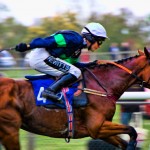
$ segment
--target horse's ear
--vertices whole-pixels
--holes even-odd
[[[139,50],[138,51],[139,55],[145,55],[143,51]]]
[[[146,47],[144,47],[144,52],[147,58],[150,58],[150,53]]]

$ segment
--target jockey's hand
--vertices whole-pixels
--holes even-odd
[[[21,52],[25,52],[25,51],[30,49],[30,45],[29,45],[25,43],[21,43],[17,45],[16,44],[15,50]]]
[[[101,60],[96,60],[96,64],[99,64],[97,65],[101,64]]]
[[[96,64],[100,65],[98,64],[105,64],[109,61],[103,60],[97,60],[96,63]]]

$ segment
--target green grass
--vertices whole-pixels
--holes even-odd
[[[89,141],[91,138],[73,139],[71,139],[70,143],[66,143],[65,140],[66,139],[59,139],[42,136],[38,135],[32,134],[34,138],[34,150],[75,150],[73,149],[82,150],[87,150],[87,145]],[[29,74],[33,75],[35,74],[39,74],[39,72],[32,70],[2,70],[1,73],[2,73],[6,76],[12,78],[24,78],[25,75],[29,75]],[[22,150],[29,150],[29,142],[30,136],[28,132],[21,130],[20,131],[20,136],[21,146]],[[144,144],[142,150],[148,150],[148,148],[150,145],[149,140],[150,142],[150,120],[148,120],[144,119],[143,127],[149,131],[149,133],[147,138],[148,139],[144,141]],[[113,119],[113,121],[119,123],[120,111],[120,107],[121,106],[117,105],[117,110]]]
[[[73,149],[82,150],[87,150],[87,144],[90,139],[91,138],[75,139],[70,139],[72,140],[68,143],[65,142],[65,139],[59,139],[47,137],[36,135],[35,134],[34,141],[34,146],[35,150],[75,150]],[[21,141],[22,150],[27,150],[28,148],[28,144],[26,139],[26,142],[22,140]],[[26,134],[22,132],[22,136],[24,134]]]
[[[0,73],[7,77],[14,78],[24,78],[25,75],[31,75],[40,74],[40,73],[34,70],[26,69],[28,70],[23,69],[21,70],[18,69],[14,70],[4,70],[0,71]]]

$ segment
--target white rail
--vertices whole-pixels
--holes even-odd
[[[138,100],[143,100],[150,99],[150,92],[143,92],[139,91],[141,92],[124,92],[124,93],[120,98],[118,102],[117,100],[117,104],[138,104],[136,105],[142,104],[140,105],[150,104],[150,102],[146,102],[142,101],[144,102],[139,101],[138,103]],[[124,101],[121,102],[121,100],[132,100],[134,101],[128,101],[124,102]]]
[[[140,92],[126,92],[122,95],[120,99],[123,100],[130,99],[137,100],[141,100],[150,99],[150,92],[144,92],[138,91]]]

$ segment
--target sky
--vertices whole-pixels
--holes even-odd
[[[135,16],[140,17],[150,14],[150,8],[148,4],[148,0],[98,0],[0,0],[0,4],[2,4],[6,5],[9,10],[8,13],[4,12],[0,14],[0,17],[4,18],[8,16],[11,16],[16,18],[16,20],[26,25],[32,25],[36,19],[46,17],[50,17],[55,15],[60,14],[65,11],[77,11],[81,13],[83,17],[88,17],[91,11],[96,11],[101,14],[108,13],[118,13],[121,8],[126,8],[130,10]]]

